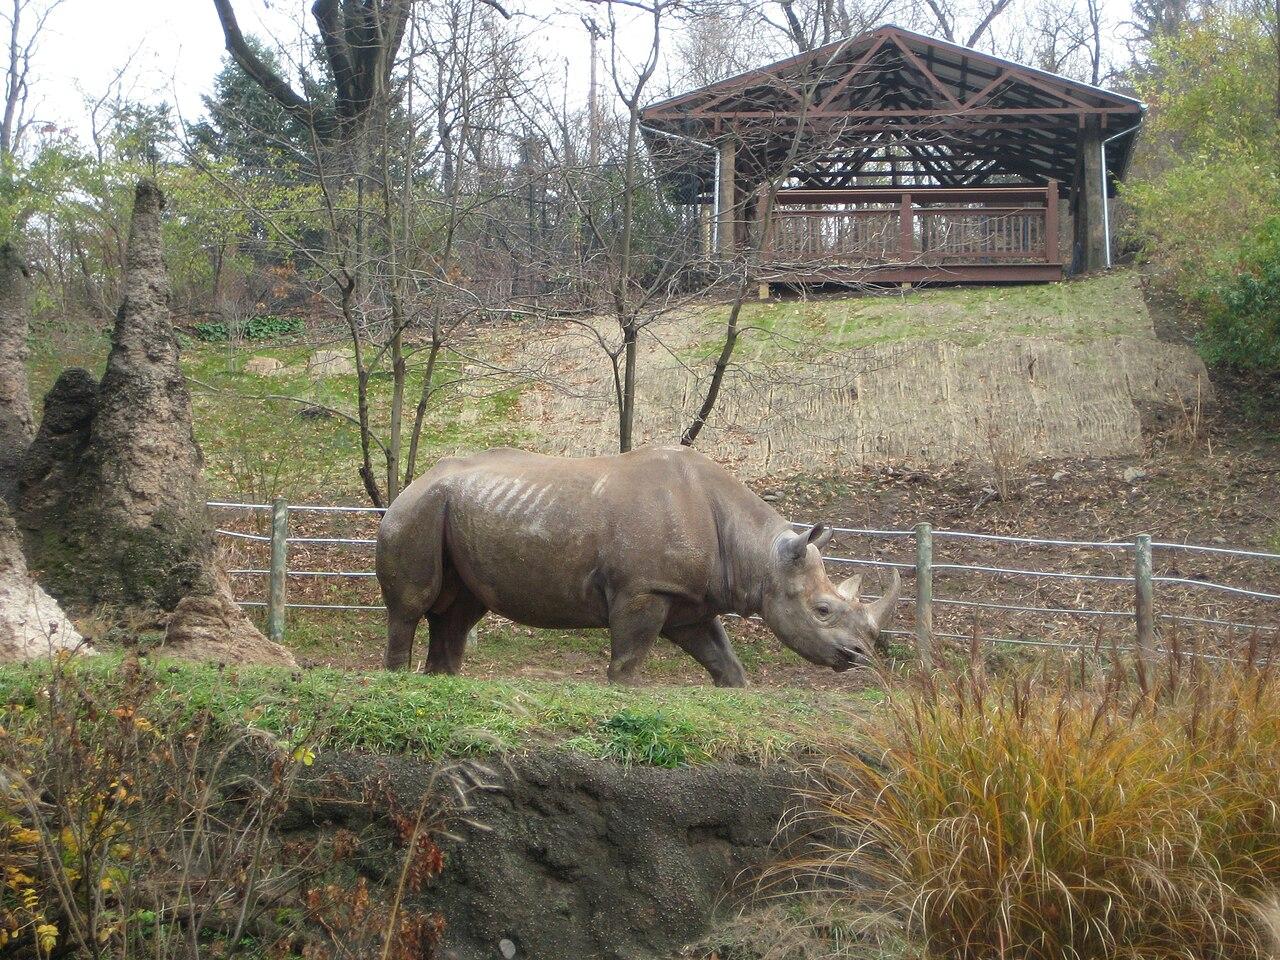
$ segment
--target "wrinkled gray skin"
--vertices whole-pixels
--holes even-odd
[[[386,667],[399,670],[410,663],[416,627],[425,615],[429,624],[428,672],[458,672],[469,630],[490,610],[523,625],[557,629],[608,627],[611,635],[610,682],[634,684],[639,666],[659,635],[675,643],[701,663],[719,686],[744,687],[747,678],[718,618],[723,614],[760,615],[782,642],[811,662],[840,671],[867,662],[898,597],[898,579],[883,599],[865,605],[858,599],[859,576],[835,586],[826,575],[819,551],[832,535],[825,525],[797,534],[779,514],[714,462],[688,448],[669,448],[582,459],[557,458],[511,449],[495,449],[472,457],[443,460],[404,491],[386,513],[379,530],[376,569],[390,617]]]

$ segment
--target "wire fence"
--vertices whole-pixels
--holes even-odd
[[[859,568],[902,571],[916,588],[900,598],[908,624],[885,634],[912,639],[919,657],[929,663],[939,642],[960,641],[1049,648],[1121,650],[1149,657],[1161,652],[1164,637],[1178,631],[1180,648],[1211,658],[1231,657],[1245,639],[1272,642],[1280,632],[1280,593],[1274,592],[1280,552],[1159,540],[1145,534],[1124,540],[1094,541],[933,528],[923,523],[907,530],[833,526],[839,552],[824,557],[834,574],[846,575]],[[268,633],[282,638],[288,610],[377,612],[385,609],[376,594],[371,561],[380,507],[211,502],[209,507],[228,519],[216,531],[230,546],[241,605],[265,609]],[[1038,560],[1025,563],[1013,558],[1029,552]],[[1075,560],[1074,569],[1056,561],[1065,555]],[[364,529],[331,530],[335,522]],[[267,562],[251,562],[267,551]],[[1001,629],[993,632],[991,617]]]

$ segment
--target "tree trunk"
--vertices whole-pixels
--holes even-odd
[[[29,331],[26,268],[11,245],[0,245],[0,500],[14,503],[21,461],[34,435],[34,430],[26,367]]]
[[[169,285],[161,248],[162,192],[148,180],[137,187],[127,249],[124,298],[116,319],[106,372],[87,410],[65,419],[78,421],[77,436],[54,452],[35,442],[20,489],[29,549],[52,592],[63,601],[85,607],[107,604],[147,610],[168,621],[169,653],[179,656],[296,664],[289,651],[264,639],[235,605],[218,565],[206,511],[201,451],[194,437],[190,397],[179,362],[179,351],[169,312]],[[58,413],[56,405],[46,413],[40,437],[53,439],[57,427],[47,421]],[[252,656],[239,656],[227,651],[252,648]]]
[[[620,452],[625,453],[633,449],[634,441],[633,436],[634,430],[638,340],[638,332],[633,320],[624,327],[624,368],[621,394],[619,444]]]

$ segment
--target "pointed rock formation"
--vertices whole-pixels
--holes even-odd
[[[0,248],[0,500],[14,501],[21,461],[34,433],[26,367],[29,326],[26,267],[11,244],[2,244]]]
[[[66,603],[85,607],[106,604],[170,613],[168,642],[171,654],[203,658],[214,633],[223,638],[226,650],[245,642],[244,658],[218,655],[217,659],[242,659],[296,665],[291,653],[263,637],[236,606],[219,568],[206,512],[201,452],[193,433],[191,400],[182,371],[169,308],[169,283],[161,252],[161,213],[165,199],[156,184],[142,180],[137,189],[128,244],[124,300],[117,315],[106,372],[94,391],[84,371],[66,371],[47,399],[45,419],[24,467],[19,497],[29,554],[48,589]],[[188,630],[182,624],[193,616],[200,626]],[[199,637],[203,646],[190,646]]]

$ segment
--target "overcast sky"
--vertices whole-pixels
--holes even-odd
[[[39,106],[35,112],[39,119],[82,129],[85,97],[100,94],[135,50],[129,90],[139,99],[175,102],[187,120],[194,120],[201,111],[200,95],[208,91],[224,55],[223,35],[211,0],[64,0],[38,53],[33,86]],[[529,0],[523,9],[546,9],[539,24],[524,23],[539,33],[538,54],[568,61],[571,88],[585,89],[585,68],[589,60],[587,35],[573,12],[557,12],[556,0]],[[296,16],[309,10],[311,0],[237,0],[236,11],[244,32],[288,37]]]
[[[127,92],[134,98],[147,101],[163,100],[177,105],[184,119],[192,121],[202,112],[200,96],[208,91],[224,55],[223,37],[212,0],[63,0],[36,59],[34,88],[38,119],[86,131],[85,98],[102,94],[118,70],[133,55]],[[541,59],[551,83],[565,82],[571,106],[585,101],[590,43],[579,17],[587,6],[578,0],[506,0],[520,11],[519,31],[530,36],[530,54]],[[310,0],[235,0],[243,31],[286,40],[296,35],[298,18],[309,17]],[[622,46],[641,56],[648,45],[647,23],[620,30]],[[658,95],[664,81],[661,70],[650,91]],[[664,42],[669,54],[671,37]]]

